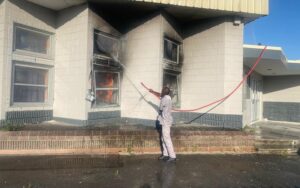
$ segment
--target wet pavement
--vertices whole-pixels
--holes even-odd
[[[150,155],[142,156],[117,156],[49,156],[15,157],[10,156],[0,157],[0,187],[7,188],[95,188],[167,188],[230,187],[285,187],[300,188],[300,156],[245,155],[179,155],[178,160],[176,164],[169,164],[157,160],[157,156]]]
[[[263,121],[256,123],[252,126],[255,127],[257,129],[260,137],[266,139],[285,139],[300,140],[300,123],[283,122],[267,121]]]

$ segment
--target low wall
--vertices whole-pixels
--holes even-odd
[[[32,155],[55,154],[141,154],[156,154],[160,153],[159,134],[154,130],[122,131],[124,130],[103,130],[99,131],[93,130],[76,130],[74,131],[32,131],[0,132],[0,154],[5,155]],[[255,152],[254,142],[255,143],[253,135],[239,131],[188,131],[177,130],[172,132],[172,138],[176,153],[251,153]]]

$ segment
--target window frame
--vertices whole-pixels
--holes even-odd
[[[96,108],[114,107],[119,107],[120,105],[120,92],[121,88],[120,79],[121,81],[120,77],[121,73],[117,71],[103,70],[94,70],[94,76],[93,74],[94,83],[93,85],[94,89],[95,101],[93,107]],[[98,73],[110,73],[117,74],[118,78],[118,87],[116,88],[97,88],[96,75]],[[97,97],[96,93],[98,92],[96,91],[110,91],[108,90],[117,91],[118,91],[118,100],[116,104],[97,105],[96,103]]]
[[[170,63],[174,64],[179,65],[180,53],[180,48],[181,44],[178,42],[174,40],[167,38],[169,37],[164,37],[163,40],[163,57],[164,61],[168,62],[166,63]],[[165,55],[165,41],[171,42],[172,43],[176,45],[177,47],[177,61],[173,61],[171,60],[166,58]]]
[[[13,52],[17,54],[30,56],[48,59],[53,59],[54,53],[54,33],[53,33],[35,28],[21,24],[17,23],[14,23],[13,34]],[[20,29],[44,35],[49,37],[49,49],[47,49],[47,54],[41,53],[25,50],[19,49],[16,47],[17,35],[17,29]]]
[[[174,73],[167,71],[169,70],[164,70],[163,73],[163,84],[164,86],[165,74],[169,75],[174,76],[176,77],[177,85],[177,92],[178,90],[177,96],[178,94],[177,102],[175,103],[172,102],[173,107],[180,107],[181,102],[180,98],[181,94],[180,90],[181,92],[181,84],[180,79],[181,81],[180,76],[181,76],[180,74],[182,73]]]
[[[11,92],[10,96],[11,100],[10,101],[11,105],[9,106],[14,107],[26,107],[45,106],[50,106],[50,104],[52,101],[52,72],[53,67],[51,66],[37,64],[20,61],[14,61],[13,59],[12,63],[11,86]],[[21,67],[29,68],[34,69],[47,70],[48,72],[48,76],[47,74],[48,80],[47,87],[47,100],[46,98],[44,102],[14,102],[14,95],[15,77],[15,72],[16,66]],[[22,85],[31,86],[31,85],[35,86],[37,85],[29,84],[20,84]]]
[[[106,33],[100,30],[96,29],[92,30],[94,31],[93,34],[93,56],[97,58],[97,57],[109,59],[107,60],[113,60],[112,57],[108,56],[107,55],[102,53],[98,54],[95,51],[95,40],[96,40],[94,36],[96,35],[100,35],[100,36],[108,38],[115,41],[120,42],[120,40],[118,36],[115,36],[108,33]],[[120,58],[120,56],[118,53],[118,58]]]

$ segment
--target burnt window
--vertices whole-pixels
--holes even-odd
[[[119,53],[120,55],[120,40],[119,38],[95,29],[94,32],[94,49],[93,66],[92,71],[94,76],[92,81],[94,90],[95,99],[94,103],[94,107],[98,107],[113,106],[119,105],[120,89],[120,74],[121,70]]]
[[[37,68],[18,65],[14,66],[13,88],[13,102],[16,103],[44,103],[47,101],[48,97],[48,69]]]
[[[96,71],[94,72],[95,88],[95,97],[96,95],[95,105],[98,106],[118,105],[119,103],[119,79],[120,75],[118,72],[102,71]]]
[[[51,54],[51,34],[46,32],[35,30],[37,29],[30,28],[25,26],[15,25],[14,48],[15,51],[19,51],[28,52],[32,53],[45,55],[50,56]]]
[[[171,91],[170,95],[172,99],[173,106],[179,106],[180,103],[179,98],[179,78],[180,74],[179,73],[175,73],[166,71],[164,72],[163,81],[163,86],[165,86],[169,87]]]
[[[180,47],[179,43],[174,41],[167,38],[164,38],[164,56],[163,56],[165,60],[169,62],[178,64],[179,62],[179,45]]]
[[[100,56],[104,57],[117,61],[119,60],[120,48],[120,40],[116,37],[102,32],[98,30],[94,30],[94,55],[96,56]]]

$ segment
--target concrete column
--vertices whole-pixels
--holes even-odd
[[[224,90],[225,68],[225,23],[222,21],[213,21],[210,23],[200,23],[199,28],[194,28],[192,34],[188,35],[183,41],[184,57],[182,79],[182,109],[192,109],[206,104],[223,97],[225,94]],[[221,105],[211,113],[215,113],[224,114],[224,105]],[[198,112],[205,112],[208,109],[203,109]]]
[[[162,22],[161,16],[159,15],[147,21],[128,32],[125,37],[126,52],[124,56],[124,61],[126,68],[124,71],[122,83],[121,108],[121,116],[127,118],[138,119],[155,120],[157,115],[157,109],[154,105],[158,105],[159,101],[141,86],[139,82],[143,82],[154,90],[161,91],[161,69],[160,69],[162,42],[161,22]]]
[[[88,46],[87,38],[88,32],[88,8],[86,4],[81,6],[72,7],[61,11],[58,15],[58,24],[56,32],[56,44],[55,67],[55,74],[54,111],[54,117],[59,120],[69,120],[73,123],[83,124],[87,118],[86,99],[85,101],[86,93],[87,66],[89,66],[87,45]]]
[[[239,25],[234,25],[230,19],[225,23],[225,36],[224,59],[224,93],[229,94],[240,82],[243,78],[243,32],[244,26],[242,23]],[[242,87],[240,87],[229,99],[224,102],[224,114],[231,114],[242,115]]]

